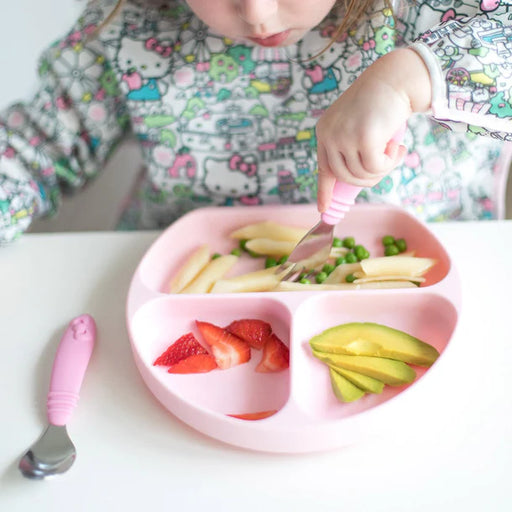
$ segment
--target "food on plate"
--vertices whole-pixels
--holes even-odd
[[[235,239],[244,240],[259,238],[263,238],[275,240],[288,241],[297,243],[304,237],[308,229],[289,226],[271,221],[264,221],[244,226],[230,233],[230,237]]]
[[[400,281],[404,281],[412,283],[417,283],[419,284],[425,282],[426,279],[424,277],[420,277],[403,275],[389,275],[381,276],[363,277],[365,276],[357,277],[354,273],[346,278],[347,282],[350,282],[356,284],[360,284],[389,281],[390,280],[395,282]]]
[[[384,386],[383,382],[376,379],[353,371],[338,367],[333,370],[342,376],[356,386],[362,390],[368,393],[380,394],[383,390]]]
[[[188,357],[199,354],[208,354],[207,350],[200,344],[192,332],[190,332],[183,335],[168,347],[153,363],[154,366],[171,366]]]
[[[239,419],[252,421],[257,420],[263,419],[269,417],[273,415],[278,411],[276,410],[267,410],[265,411],[261,411],[252,413],[232,414],[228,414],[228,416]]]
[[[385,384],[393,386],[398,386],[412,382],[416,376],[416,372],[404,362],[392,359],[372,356],[360,356],[326,353],[313,350],[313,355],[331,367],[351,370],[376,379],[381,381]]]
[[[216,281],[224,277],[237,261],[239,257],[234,255],[228,254],[230,255],[221,255],[220,257],[210,260],[209,262],[186,287],[181,290],[181,293],[208,293]]]
[[[399,275],[411,277],[423,276],[429,270],[433,267],[436,262],[433,258],[426,258],[403,256],[398,256],[394,257],[379,257],[367,259],[360,262],[361,270],[353,272],[356,277],[368,277],[392,275]]]
[[[280,371],[287,369],[289,366],[289,349],[273,332],[267,339],[263,347],[261,360],[254,370],[257,372],[266,373]]]
[[[276,240],[265,238],[255,238],[246,241],[245,248],[256,254],[263,256],[269,256],[280,257],[288,255],[291,253],[296,245],[295,241]]]
[[[227,369],[237,365],[245,363],[249,361],[251,357],[251,352],[250,345],[245,341],[231,333],[226,329],[208,322],[196,320],[196,324],[205,341],[209,346],[213,356],[220,369]]]
[[[212,355],[207,353],[205,354],[195,354],[183,359],[172,365],[167,369],[168,373],[182,374],[197,373],[205,373],[215,369],[218,367],[216,361]]]
[[[283,370],[289,367],[289,349],[272,331],[270,323],[260,319],[252,318],[242,318],[231,321],[225,328],[209,322],[196,320],[195,325],[207,347],[203,346],[191,331],[180,337],[155,359],[153,366],[167,366],[169,373],[201,373],[210,371],[217,368],[224,370],[248,362],[251,357],[251,348],[262,351],[261,359],[254,371],[266,373]]]
[[[387,280],[383,281],[374,281],[366,283],[349,283],[345,282],[337,283],[323,283],[319,284],[313,283],[308,283],[281,281],[277,285],[272,291],[307,291],[344,290],[377,289],[416,288],[415,284],[409,281],[400,281]]]
[[[332,390],[340,402],[352,402],[361,398],[365,395],[365,391],[364,391],[355,385],[341,374],[337,372],[334,368],[330,367],[329,372]]]
[[[353,263],[342,263],[337,265],[329,274],[325,280],[323,284],[330,284],[341,283],[346,282],[346,276],[352,274],[357,271],[361,271],[361,265],[358,261]]]
[[[210,248],[205,244],[194,251],[187,259],[185,263],[178,271],[169,284],[169,293],[180,293],[204,268],[208,263],[210,259]]]
[[[192,332],[183,335],[168,347],[160,356],[156,358],[153,364],[155,366],[167,366],[169,373],[202,373],[210,371],[218,367],[215,360],[208,352],[198,341]]]
[[[396,239],[391,235],[387,235],[382,238],[382,243],[384,247],[384,252],[385,256],[393,256],[407,251],[407,245],[406,241],[402,238]]]
[[[209,293],[230,293],[251,292],[272,291],[280,282],[279,274],[276,273],[275,268],[266,268],[266,269],[254,271],[229,278],[217,280],[211,289]]]
[[[330,253],[326,262],[322,251],[299,263],[306,270],[293,282],[282,281],[288,273],[285,267],[281,273],[277,267],[285,263],[289,255],[306,232],[305,228],[284,225],[273,221],[264,221],[244,226],[231,232],[229,237],[240,240],[238,246],[227,255],[215,253],[205,265],[205,260],[210,250],[205,244],[196,250],[171,281],[170,293],[232,293],[294,291],[308,291],[356,289],[412,288],[426,282],[425,274],[437,263],[434,258],[416,257],[414,251],[407,251],[407,241],[387,234],[381,238],[385,256],[372,257],[367,249],[352,236],[334,237]],[[243,273],[234,271],[230,277],[225,277],[239,259],[248,256],[264,259],[264,268]]]
[[[439,356],[439,352],[434,347],[403,331],[380,324],[368,322],[354,322],[340,325],[327,329],[310,340],[310,345],[314,351],[333,354],[341,354],[357,356],[371,356],[389,358],[420,366],[428,367],[432,365]]]
[[[253,348],[258,350],[262,349],[265,343],[272,332],[272,328],[269,323],[259,319],[246,318],[244,319],[234,320],[225,328],[230,332],[247,342]]]
[[[403,331],[381,324],[366,322],[352,322],[332,327],[311,338],[309,342],[314,357],[327,364],[333,390],[338,399],[343,402],[355,401],[368,393],[381,393],[385,384],[393,386],[398,386],[412,382],[416,377],[416,371],[408,365],[429,367],[438,359],[439,353],[435,347]]]

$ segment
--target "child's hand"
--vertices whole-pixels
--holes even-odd
[[[323,114],[316,126],[318,159],[318,206],[320,211],[324,211],[329,205],[335,180],[366,187],[373,186],[398,165],[405,155],[406,148],[398,142],[392,140],[394,136],[406,122],[412,112],[422,112],[429,109],[431,100],[431,87],[429,74],[420,56],[409,48],[392,52],[384,56],[367,69]]]

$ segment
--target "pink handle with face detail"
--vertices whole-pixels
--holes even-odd
[[[333,189],[333,193],[330,206],[326,211],[321,214],[322,221],[330,225],[335,225],[344,217],[354,203],[356,198],[362,189],[363,187],[351,185],[347,183],[336,181]],[[397,131],[392,138],[391,141],[398,143],[402,141],[405,133],[406,125],[405,125]]]
[[[61,340],[54,360],[49,391],[47,398],[47,415],[50,424],[58,426],[66,425],[72,413],[78,402],[80,389],[94,346],[96,335],[96,325],[91,315],[83,314],[71,320]]]

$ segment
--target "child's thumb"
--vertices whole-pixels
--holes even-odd
[[[319,167],[318,176],[317,201],[318,212],[322,213],[328,209],[331,203],[334,185],[336,181],[335,177],[330,171],[326,171]]]

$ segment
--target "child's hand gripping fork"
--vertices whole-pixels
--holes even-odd
[[[334,227],[341,221],[354,203],[362,187],[355,186],[337,181],[334,186],[332,199],[329,208],[321,214],[321,219],[299,242],[283,265],[279,266],[276,272],[283,281],[295,281],[305,269],[311,269],[318,266],[327,261],[332,247]],[[398,143],[402,141],[405,131],[405,125],[393,136],[391,140]]]

